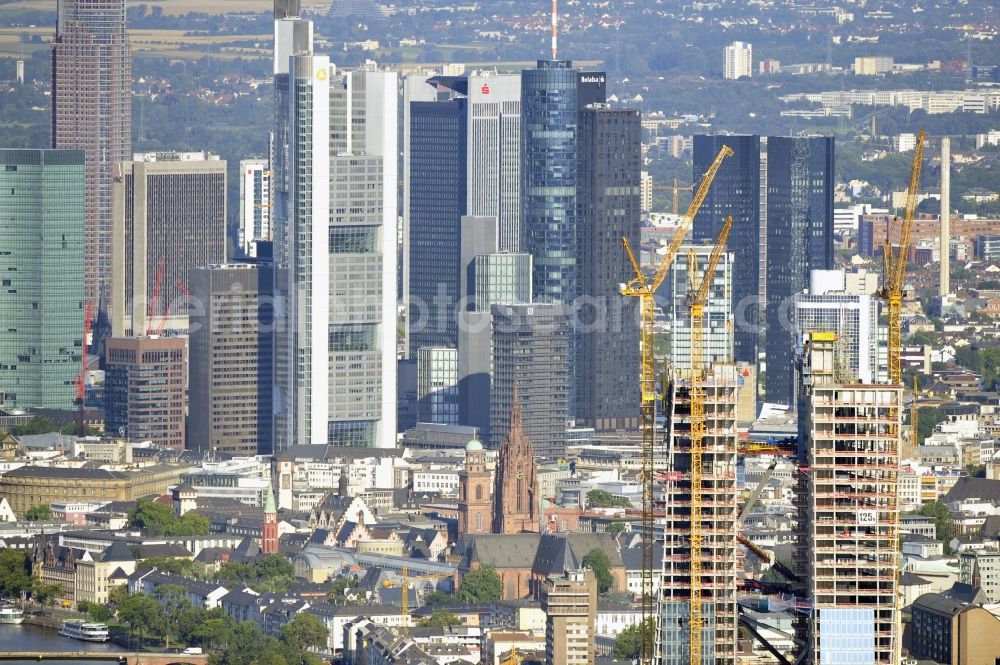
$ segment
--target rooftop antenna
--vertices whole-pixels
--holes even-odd
[[[558,0],[552,0],[551,17],[551,52],[553,61],[557,60],[557,45],[558,23],[558,10],[557,6]]]

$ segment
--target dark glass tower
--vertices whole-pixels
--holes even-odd
[[[460,297],[460,242],[461,220],[466,210],[466,99],[453,99],[445,101],[425,102],[410,102],[410,217],[409,240],[410,255],[409,274],[410,293],[409,320],[411,357],[420,347],[443,346],[456,347],[458,342],[457,313],[455,309]]]
[[[637,299],[621,297],[618,286],[631,278],[623,255],[622,238],[628,238],[631,247],[639,247],[640,225],[641,124],[639,110],[610,109],[605,105],[593,105],[582,109],[579,118],[579,172],[581,248],[580,256],[581,290],[588,302],[580,308],[578,319],[589,327],[582,332],[578,387],[578,419],[602,431],[638,427],[639,382],[634,372],[623,372],[622,367],[639,367],[639,328],[637,322]]]
[[[112,192],[115,167],[121,162],[132,158],[132,53],[126,29],[126,0],[59,0],[57,6],[57,29],[51,48],[51,142],[53,148],[83,150],[85,154],[85,179],[84,297],[96,303],[102,286],[110,287],[112,254]]]
[[[769,137],[767,147],[767,297],[766,370],[765,387],[767,401],[784,403],[790,400],[793,388],[793,350],[795,346],[790,321],[792,296],[808,288],[810,270],[833,268],[833,239],[834,139],[830,137]]]
[[[579,260],[577,139],[579,74],[570,61],[538,61],[536,68],[522,71],[521,84],[523,149],[522,160],[523,248],[533,256],[533,297],[538,302],[571,303],[580,293]]]
[[[735,360],[755,364],[757,360],[757,332],[760,277],[760,138],[755,135],[694,135],[693,140],[693,183],[700,181],[723,145],[728,145],[734,152],[733,156],[724,161],[699,213],[694,220],[692,230],[694,239],[701,241],[714,241],[727,216],[733,215],[733,225],[727,247],[734,255],[732,298],[736,326],[734,332]]]

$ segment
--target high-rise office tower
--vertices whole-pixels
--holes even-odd
[[[522,71],[521,86],[523,140],[522,233],[523,249],[533,256],[533,287],[535,301],[572,303],[580,292],[579,249],[577,141],[579,104],[578,95],[580,72],[568,61],[538,61],[536,68]]]
[[[286,166],[288,181],[288,216],[284,252],[289,262],[280,275],[287,278],[287,284],[275,283],[284,295],[284,326],[279,328],[276,341],[275,412],[275,451],[299,444],[328,444],[330,329],[330,177],[330,64],[327,56],[295,55],[289,58],[288,89],[283,95],[288,99],[288,153]]]
[[[581,293],[587,300],[578,309],[581,343],[578,365],[575,414],[578,420],[599,430],[615,430],[638,427],[639,384],[631,373],[621,371],[621,367],[639,367],[638,299],[621,297],[619,288],[632,278],[631,269],[623,258],[622,238],[627,238],[631,247],[639,247],[641,208],[641,131],[639,110],[611,109],[604,105],[589,105],[581,110],[579,117],[580,265]]]
[[[272,241],[272,218],[271,173],[267,160],[261,159],[241,160],[239,174],[240,180],[239,245],[245,256],[257,257],[257,241]]]
[[[766,368],[765,383],[766,399],[773,402],[787,399],[792,391],[794,368],[794,341],[788,315],[795,295],[808,288],[810,271],[817,269],[830,269],[833,265],[833,211],[834,139],[830,137],[769,137],[767,145],[767,247]]]
[[[807,647],[811,650],[810,663],[894,663],[894,641],[902,638],[898,631],[896,594],[899,570],[898,505],[902,388],[897,386],[837,382],[835,375],[838,367],[836,333],[812,333],[804,355],[802,405],[800,409],[800,449],[803,466],[808,466],[803,523],[808,525],[804,554],[809,596],[813,603]]]
[[[289,197],[291,174],[288,167],[289,149],[289,59],[291,55],[312,53],[313,41],[313,22],[299,17],[299,0],[275,0],[274,11],[274,29],[273,74],[275,101],[275,124],[269,147],[269,161],[272,174],[272,226],[273,254],[277,270],[284,271],[289,264],[287,231],[291,212]],[[281,286],[286,280],[279,278],[276,282]]]
[[[176,450],[183,450],[185,446],[185,414],[187,402],[185,388],[187,373],[186,340],[180,337],[128,337],[106,339],[105,426],[107,431],[135,441],[149,441],[161,447]]]
[[[466,207],[467,100],[462,97],[441,101],[425,102],[415,101],[410,104],[409,167],[409,284],[407,321],[409,330],[410,357],[415,356],[419,348],[433,346],[458,346],[457,308],[459,300],[461,223]]]
[[[461,268],[457,262],[463,215],[496,218],[496,250],[516,253],[520,245],[520,84],[518,75],[476,73],[458,76],[434,76],[421,83],[422,77],[408,77],[406,87],[406,139],[404,189],[409,194],[405,209],[409,349],[411,354],[424,345],[457,345],[457,317]]]
[[[510,418],[514,403],[515,390],[519,394],[524,432],[531,441],[536,455],[549,458],[559,458],[565,453],[565,432],[569,415],[569,360],[571,351],[568,306],[551,303],[494,305],[492,309],[492,379],[490,403],[490,436],[494,443],[506,440],[511,426]]]
[[[581,259],[583,231],[580,218],[582,206],[580,179],[580,113],[585,106],[605,103],[605,75],[601,73],[580,72],[568,60],[539,60],[535,68],[521,71],[522,149],[522,249],[533,256],[533,299],[537,302],[561,303],[574,308],[583,292],[584,270]],[[577,390],[582,383],[576,376],[583,352],[583,338],[574,331],[570,343],[570,414],[577,413],[580,399]]]
[[[276,449],[303,443],[366,447],[394,446],[396,403],[395,321],[396,271],[396,73],[373,70],[337,71],[325,56],[301,55],[291,57],[288,123],[291,215],[287,232],[288,270],[278,271],[279,287],[285,293],[287,324],[277,338],[276,405]]]
[[[542,610],[546,616],[546,650],[545,663],[553,665],[580,665],[594,663],[596,658],[595,646],[597,603],[597,581],[593,571],[582,568],[569,571],[564,578],[549,579],[545,582],[542,597]]]
[[[846,289],[846,273],[842,270],[813,270],[810,274],[810,287],[807,291],[795,295],[791,316],[797,355],[801,354],[812,332],[831,332],[837,334],[836,377],[839,382],[869,384],[886,378],[880,370],[879,339],[879,302],[874,296],[849,293]],[[801,378],[796,370],[796,379],[793,386],[794,391],[787,396],[788,403],[794,406],[801,389]]]
[[[453,347],[421,347],[417,353],[417,378],[418,422],[424,422],[446,424],[459,424],[458,375],[458,350]]]
[[[752,76],[752,45],[745,42],[735,41],[724,47],[724,78],[731,80]]]
[[[192,270],[189,290],[197,307],[190,315],[190,352],[189,397],[195,408],[191,409],[188,431],[188,449],[243,455],[269,454],[272,449],[272,402],[274,355],[273,266],[269,263],[215,265]]]
[[[68,410],[73,408],[76,375],[80,373],[84,320],[84,280],[85,156],[80,150],[0,150],[0,236],[3,240],[0,252],[0,311],[5,324],[0,335],[0,402],[7,408],[46,408]]]
[[[732,324],[732,296],[734,276],[734,252],[723,252],[712,281],[703,311],[703,359],[706,364],[733,362],[734,348],[734,330]],[[670,350],[672,363],[676,368],[691,369],[691,335],[689,299],[693,294],[688,279],[688,257],[693,253],[695,257],[699,278],[703,279],[714,246],[708,245],[689,245],[681,247],[671,268],[670,277],[670,301],[672,329]]]
[[[398,73],[367,68],[331,72],[330,101],[331,158],[330,183],[330,327],[331,337],[330,382],[330,443],[343,446],[394,447],[396,442],[396,314],[398,179]],[[336,340],[350,340],[346,345]]]
[[[736,485],[737,455],[736,412],[743,381],[740,371],[733,365],[717,364],[708,368],[703,380],[705,427],[702,458],[701,517],[703,540],[700,554],[702,562],[702,604],[703,618],[702,651],[704,662],[731,665],[736,664],[737,630],[737,504],[738,494]],[[666,395],[668,475],[663,487],[665,509],[663,561],[659,595],[660,618],[656,640],[660,665],[687,665],[690,661],[689,627],[691,586],[691,487],[690,476],[691,406],[689,370],[674,370],[664,391]]]
[[[150,153],[134,155],[134,161],[122,163],[114,184],[114,214],[112,256],[112,327],[114,336],[141,335],[152,329],[187,329],[187,312],[184,292],[192,269],[225,262],[226,242],[226,162],[206,153]]]
[[[84,241],[84,291],[86,299],[97,302],[101,287],[111,286],[113,174],[119,163],[130,158],[132,150],[132,54],[126,28],[126,0],[58,0],[56,34],[51,47],[52,90],[51,95],[51,144],[53,148],[84,150],[86,162],[86,221]]]
[[[732,287],[732,310],[735,360],[752,364],[757,363],[757,343],[759,319],[763,309],[759,300],[761,260],[760,231],[761,222],[760,215],[760,137],[753,135],[694,135],[693,140],[693,182],[700,181],[724,144],[734,150],[734,155],[722,163],[702,207],[693,222],[692,233],[694,239],[703,242],[714,242],[727,217],[733,216],[733,225],[727,247],[734,255]]]
[[[497,220],[493,217],[476,217],[466,216],[462,218],[461,287],[462,298],[460,302],[458,360],[459,394],[459,423],[477,427],[483,441],[490,442],[490,396],[492,357],[492,330],[491,307],[500,304],[522,304],[531,302],[531,255],[523,253],[497,253]]]

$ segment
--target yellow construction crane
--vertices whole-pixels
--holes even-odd
[[[389,580],[383,580],[383,587],[401,587],[401,615],[403,619],[402,631],[406,635],[409,622],[409,608],[408,597],[410,582],[412,580],[431,580],[444,579],[453,576],[446,573],[436,574],[428,574],[417,576],[410,576],[408,567],[404,567],[401,572],[402,582],[393,582]]]
[[[911,168],[905,208],[900,233],[898,246],[894,249],[888,238],[883,247],[883,284],[878,295],[888,303],[888,343],[889,385],[901,386],[902,381],[901,362],[901,316],[903,289],[913,220],[915,216],[925,137],[925,133],[922,129],[918,135]],[[887,507],[892,518],[889,530],[889,546],[897,559],[896,574],[896,590],[894,604],[893,663],[900,663],[902,630],[901,623],[901,606],[898,586],[900,578],[898,562],[899,538],[899,521],[897,495],[898,491],[898,471],[895,480],[897,491],[888,493]],[[894,407],[889,414],[889,438],[897,442],[897,456],[900,452],[901,434],[897,428],[898,413]]]
[[[641,317],[641,374],[642,474],[642,564],[641,605],[643,626],[647,622],[655,626],[656,590],[653,585],[654,481],[655,405],[658,396],[656,392],[654,347],[655,293],[662,284],[678,251],[691,227],[695,216],[706,198],[711,184],[723,161],[734,154],[731,148],[724,145],[704,175],[652,279],[647,280],[635,255],[623,237],[624,247],[636,276],[621,288],[622,296],[639,298]],[[653,659],[653,635],[655,631],[642,630],[641,663],[648,665]]]
[[[524,657],[518,653],[517,647],[513,646],[510,652],[504,657],[499,660],[499,665],[520,665],[524,662]]]
[[[672,185],[652,185],[653,190],[672,190],[672,211],[674,215],[679,214],[679,191],[692,191],[697,186],[694,184],[679,185],[679,180],[674,177]]]
[[[901,384],[901,314],[903,290],[912,227],[916,209],[925,133],[922,129],[918,135],[911,169],[904,216],[902,222],[898,247],[894,248],[887,238],[883,248],[883,285],[879,292],[880,297],[888,302],[888,335],[889,383],[895,385]]]
[[[692,249],[688,256],[688,289],[694,295],[689,297],[691,352],[690,365],[690,531],[690,576],[689,623],[690,665],[702,665],[703,618],[702,613],[702,496],[702,450],[705,431],[704,359],[703,336],[704,309],[712,282],[722,254],[726,246],[734,219],[729,215],[720,231],[699,285],[696,252]]]

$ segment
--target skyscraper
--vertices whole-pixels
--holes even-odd
[[[185,414],[187,402],[185,388],[187,373],[186,340],[181,337],[130,337],[106,339],[105,427],[107,431],[137,441],[149,440],[158,446],[175,450],[183,450],[185,446]]]
[[[275,285],[284,294],[284,325],[278,329],[275,386],[275,450],[279,451],[291,445],[303,444],[326,445],[329,439],[330,272],[330,67],[327,56],[294,55],[289,58],[288,89],[282,94],[287,100],[288,153],[286,162],[288,189],[287,229],[281,233],[287,265],[280,273],[288,282]]]
[[[902,390],[899,386],[845,383],[836,380],[836,333],[812,333],[803,360],[803,405],[800,411],[800,447],[803,454],[802,465],[811,468],[805,477],[806,497],[802,524],[808,525],[804,554],[809,596],[813,603],[808,642],[812,663],[860,662],[884,664],[898,662],[894,647],[900,636],[896,600],[899,569],[898,500]]]
[[[723,162],[692,227],[692,238],[704,242],[714,242],[727,217],[732,215],[733,221],[728,247],[734,255],[732,282],[732,307],[735,361],[756,364],[759,317],[762,309],[759,301],[761,258],[760,237],[760,137],[753,135],[694,135],[693,140],[693,182],[699,182],[712,163],[722,146],[727,144],[735,154]]]
[[[69,410],[73,408],[75,376],[81,371],[84,309],[84,277],[85,157],[82,150],[0,150],[0,236],[3,240],[0,252],[0,311],[5,324],[0,335],[0,402],[7,408],[45,408]]]
[[[191,272],[190,290],[197,307],[190,315],[190,357],[189,392],[191,403],[195,405],[190,414],[188,432],[188,449],[243,455],[269,454],[272,449],[272,401],[274,362],[273,266],[269,263],[216,265],[196,269]]]
[[[408,318],[410,357],[414,357],[419,348],[433,346],[458,346],[457,308],[459,299],[461,220],[466,211],[466,101],[463,97],[443,101],[412,102],[410,107],[409,164],[409,271]]]
[[[492,309],[492,380],[490,402],[491,442],[503,442],[514,426],[510,419],[515,401],[515,393],[519,394],[524,433],[531,440],[536,455],[551,458],[561,457],[565,451],[565,432],[569,415],[569,373],[570,341],[568,306],[549,303],[494,305]]]
[[[703,311],[703,359],[706,364],[733,362],[734,330],[732,323],[732,302],[734,253],[723,251],[711,284]],[[670,301],[672,329],[670,339],[670,357],[675,368],[690,369],[691,361],[691,336],[689,298],[693,295],[688,280],[688,257],[692,252],[695,256],[699,278],[703,278],[713,249],[713,245],[681,246],[671,267],[670,278]]]
[[[152,327],[187,330],[187,313],[184,293],[192,269],[225,262],[227,210],[226,191],[226,162],[213,155],[196,152],[135,154],[133,161],[121,163],[113,188],[112,299],[112,327],[114,336],[143,335]]]
[[[396,252],[396,73],[371,69],[338,72],[325,56],[292,55],[289,77],[289,201],[293,203],[286,237],[289,266],[277,272],[287,323],[278,330],[275,402],[276,449],[302,443],[365,447],[389,447],[395,444],[396,384],[395,340]]]
[[[571,304],[581,292],[579,268],[579,215],[577,151],[579,71],[573,68],[571,61],[549,61],[539,60],[535,69],[523,70],[521,77],[521,98],[523,145],[522,228],[523,249],[533,255],[533,287],[535,301]]]
[[[795,345],[788,317],[794,295],[808,288],[811,270],[833,268],[833,213],[834,141],[833,137],[769,137],[767,147],[767,242],[766,373],[765,382],[766,398],[771,401],[785,400],[792,391],[794,368],[793,350]]]
[[[244,255],[252,257],[257,257],[257,241],[272,241],[272,202],[271,190],[272,176],[267,160],[261,159],[241,160],[239,174],[240,181],[239,238],[239,245]]]
[[[842,270],[815,270],[810,272],[810,289],[795,295],[792,316],[796,354],[801,354],[810,334],[816,332],[836,333],[837,337],[836,369],[835,374],[838,381],[868,383],[886,379],[880,369],[879,338],[879,303],[874,296],[849,293],[846,289],[846,273]],[[801,378],[796,371],[796,379],[787,398],[789,405],[795,405],[801,389]]]
[[[84,242],[84,296],[96,302],[102,286],[111,286],[112,203],[113,175],[117,165],[132,155],[132,54],[126,28],[126,0],[58,0],[56,33],[51,48],[52,89],[51,94],[51,144],[53,148],[84,150],[86,163],[85,203],[86,219]]]
[[[455,76],[432,76],[421,87],[420,76],[407,78],[407,144],[405,153],[404,190],[409,194],[405,214],[407,267],[407,296],[409,304],[409,352],[414,355],[421,346],[457,344],[457,315],[461,267],[456,262],[462,215],[496,218],[495,251],[516,252],[520,246],[521,128],[519,76],[484,72]]]
[[[753,64],[752,53],[752,45],[745,42],[735,41],[724,47],[724,78],[732,80],[738,79],[742,77],[751,77]]]
[[[700,556],[702,561],[702,651],[704,662],[731,665],[736,663],[737,633],[737,506],[738,494],[736,484],[737,458],[736,409],[744,380],[734,365],[716,364],[707,371],[703,380],[705,427],[702,458],[701,515],[703,534]],[[659,605],[661,615],[658,624],[657,647],[660,665],[687,665],[690,661],[689,625],[691,588],[691,410],[690,370],[677,370],[670,375],[666,389],[668,470],[663,488],[665,502],[664,543]]]
[[[424,422],[446,424],[459,424],[458,375],[458,350],[453,347],[421,347],[417,353],[417,380],[418,422]]]
[[[581,295],[587,299],[578,309],[581,343],[578,362],[575,417],[583,423],[601,430],[614,430],[638,427],[639,384],[631,373],[621,371],[621,367],[639,367],[638,299],[621,297],[619,287],[632,277],[622,249],[622,238],[627,238],[631,247],[639,247],[641,207],[641,131],[639,111],[610,108],[603,104],[587,105],[579,114],[579,149],[580,235],[579,256]]]

